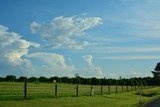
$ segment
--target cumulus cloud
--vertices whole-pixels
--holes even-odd
[[[0,25],[0,68],[0,75],[3,76],[9,75],[24,76],[29,76],[27,77],[34,76],[48,76],[46,77],[55,76],[73,76],[74,74],[75,68],[72,63],[72,60],[69,58],[66,60],[63,55],[53,53],[49,53],[41,52],[30,53],[29,50],[31,46],[36,48],[40,46],[40,44],[28,41],[25,40],[20,37],[22,36],[18,34],[13,32],[9,32],[7,27],[2,26]]]
[[[79,17],[81,18],[71,17],[65,17],[61,16],[59,17],[55,17],[52,21],[51,19],[50,23],[41,24],[37,22],[32,22],[30,27],[33,34],[40,34],[42,38],[50,42],[50,45],[47,45],[47,47],[57,48],[60,47],[67,47],[75,49],[82,49],[86,46],[88,45],[88,41],[86,41],[78,40],[78,38],[82,37],[86,30],[92,29],[93,28],[100,24],[102,24],[102,19],[99,17],[85,18]]]
[[[102,57],[99,59],[110,60],[147,60],[160,59],[160,56],[150,55],[146,56],[148,55],[140,55],[142,56],[138,55],[137,56],[133,55],[135,56],[112,56]]]
[[[26,71],[32,71],[34,70],[32,66],[30,61],[22,57],[27,54],[28,54],[29,48],[30,46],[39,47],[39,44],[32,42],[27,41],[23,39],[20,38],[22,37],[18,34],[13,32],[8,32],[8,28],[1,25],[0,26],[0,60],[0,65],[2,74],[7,74],[5,73],[10,72],[10,74],[15,74],[15,73],[19,74]]]
[[[110,73],[109,76],[111,78],[119,79],[120,77],[125,78],[133,78],[138,77],[136,78],[141,77],[147,77],[152,75],[149,73],[145,73],[134,71],[128,71],[130,72],[118,73]]]
[[[87,55],[83,56],[83,58],[91,67],[93,65],[92,61],[93,57],[90,55]]]
[[[92,77],[103,78],[103,75],[102,68],[99,66],[94,65],[92,59],[93,61],[93,59],[92,55],[87,55],[83,56],[83,58],[88,65],[84,70],[85,71],[85,75],[89,77]]]
[[[38,66],[41,66],[41,68],[39,68],[40,71],[38,72],[43,72],[44,75],[49,76],[47,75],[54,76],[73,76],[75,69],[76,68],[72,65],[70,57],[68,60],[66,60],[63,55],[58,54],[54,53],[53,53],[37,52],[35,53],[34,53],[26,55],[26,59],[27,58],[31,60],[32,60],[33,64],[35,63],[33,62],[38,62],[39,65]],[[37,66],[38,65],[34,65],[35,66]],[[38,68],[36,69],[37,70],[38,70]],[[67,62],[68,61],[68,64]]]

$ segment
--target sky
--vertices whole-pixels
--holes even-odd
[[[56,76],[62,77],[64,76],[73,77],[78,73],[81,77],[112,78],[117,78],[121,77],[124,78],[141,77],[152,76],[151,72],[160,60],[160,17],[159,11],[160,11],[160,0],[0,0],[0,60],[0,76],[13,75],[18,76],[25,76],[29,77],[36,76],[36,77],[43,76],[47,77]]]

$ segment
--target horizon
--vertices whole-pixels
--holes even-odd
[[[28,1],[22,0],[16,0],[12,1],[6,0],[4,1],[0,1],[0,12],[1,16],[0,21],[0,68],[0,77],[10,75],[14,75],[17,77],[23,76],[30,77],[41,77],[39,76],[50,77],[56,76],[61,77],[73,77],[78,73],[80,77],[89,78],[95,77],[98,78],[113,78],[117,79],[120,77],[124,78],[145,77],[152,77],[151,71],[153,71],[157,63],[160,62],[160,41],[159,43],[160,35],[160,15],[158,14],[160,9],[160,1],[156,0],[103,0],[100,1],[96,0],[84,0],[78,1],[72,0],[68,1],[62,0],[33,0],[35,1],[29,0]]]

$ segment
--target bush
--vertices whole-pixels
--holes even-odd
[[[135,94],[145,96],[147,97],[150,97],[160,94],[159,90],[156,88],[152,89],[150,89],[140,92],[142,91],[140,91]]]

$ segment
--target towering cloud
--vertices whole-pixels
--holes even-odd
[[[0,70],[4,75],[8,72],[10,74],[21,74],[19,73],[25,74],[25,71],[32,71],[34,70],[32,66],[30,61],[22,57],[27,54],[28,54],[29,48],[30,46],[39,47],[39,44],[27,41],[23,39],[20,38],[22,37],[18,34],[13,32],[8,32],[8,28],[1,25],[0,26],[0,60]]]
[[[92,61],[93,57],[90,55],[87,55],[83,56],[83,58],[91,67],[93,65]]]
[[[93,61],[93,59],[92,55],[87,55],[83,56],[83,58],[88,65],[87,67],[86,65],[85,72],[87,75],[87,76],[92,77],[103,78],[103,75],[101,67],[94,65],[92,59]]]
[[[34,52],[36,53],[29,54],[29,48],[30,46],[39,47],[40,45],[36,43],[27,41],[23,39],[20,38],[22,37],[18,34],[13,32],[8,32],[8,28],[3,26],[0,26],[0,68],[1,75],[8,75],[12,74],[18,76],[55,76],[53,75],[62,76],[72,76],[74,72],[75,68],[74,67],[71,63],[71,59],[68,60],[66,61],[63,55],[53,53],[39,52]]]
[[[48,76],[48,75],[53,76],[73,76],[75,70],[74,66],[70,63],[67,63],[67,62],[63,55],[53,53],[37,52],[35,53],[34,53],[26,55],[26,57],[30,59],[34,62],[38,62],[39,66],[40,66],[42,67],[38,69],[41,71],[38,71],[45,75]],[[71,59],[68,60],[71,62]],[[35,64],[34,66],[36,66]]]
[[[88,45],[88,41],[86,41],[78,40],[78,38],[82,37],[86,30],[92,29],[93,28],[100,24],[102,24],[102,19],[98,17],[87,18],[65,17],[61,16],[59,17],[55,17],[52,21],[51,19],[50,23],[41,24],[37,22],[32,22],[30,27],[33,34],[40,34],[42,38],[50,42],[50,43],[47,47],[57,48],[60,47],[67,47],[75,49],[82,49],[86,46]]]

